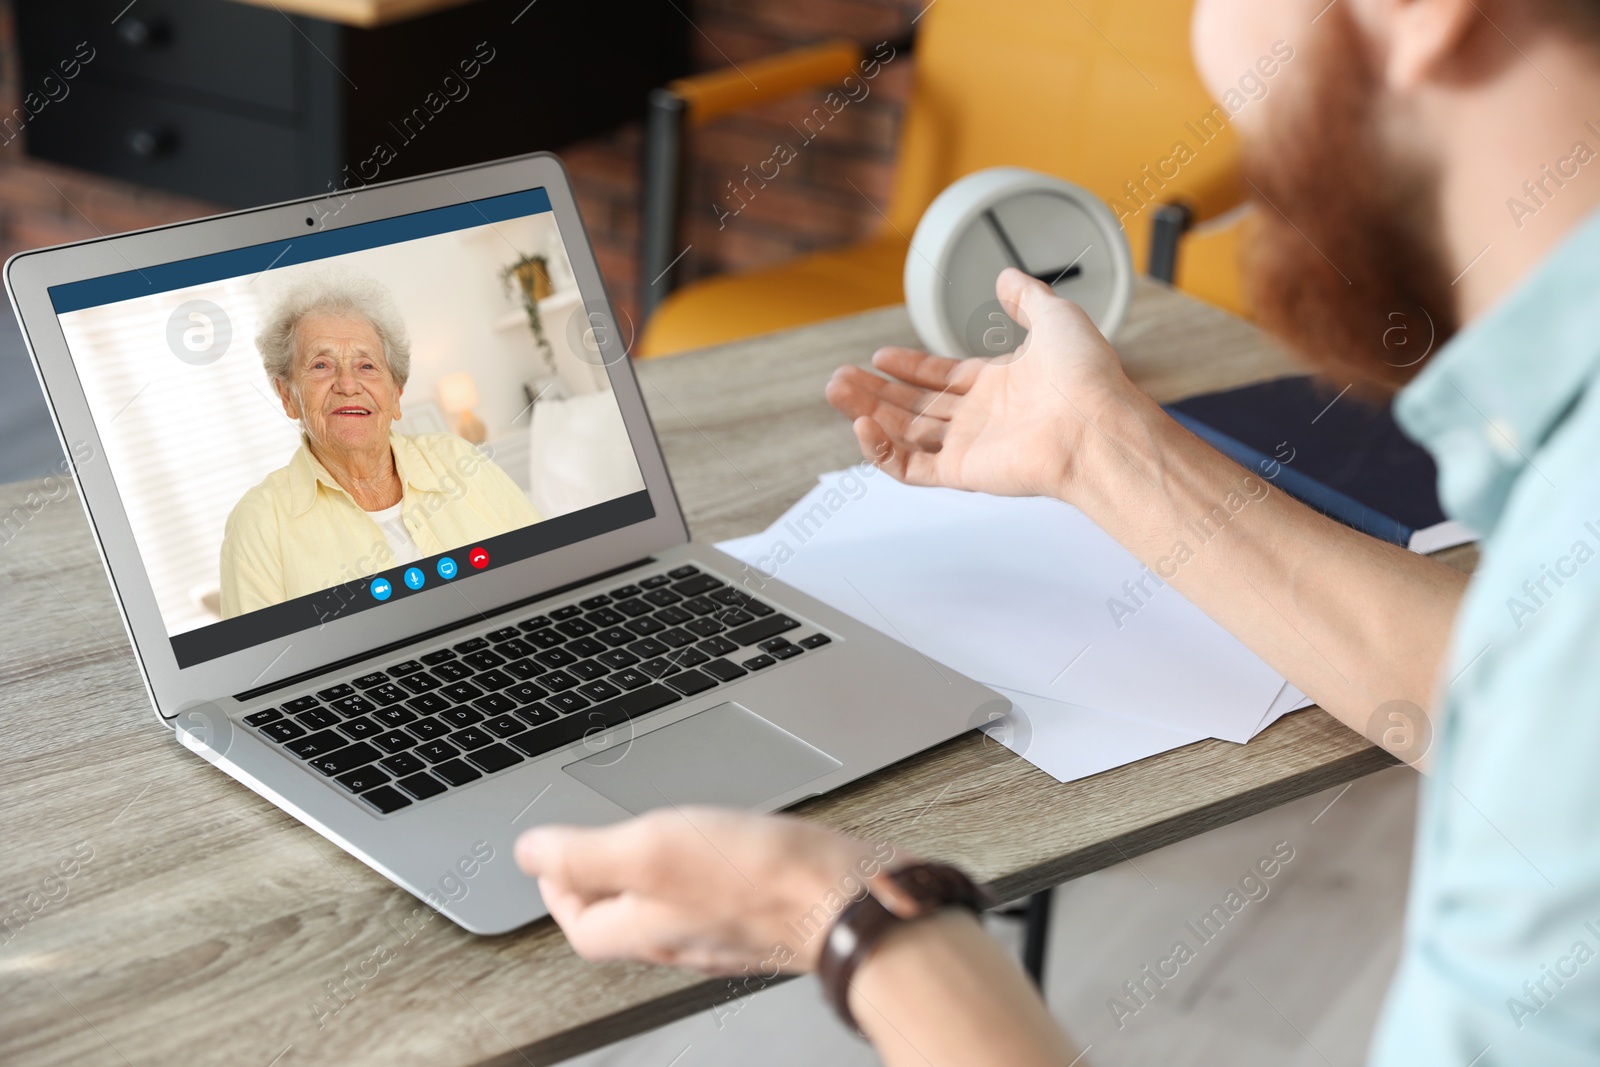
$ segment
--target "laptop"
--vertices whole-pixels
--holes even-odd
[[[771,812],[842,785],[1005,714],[1007,700],[825,604],[690,537],[566,174],[555,155],[535,155],[19,255],[6,264],[5,281],[71,465],[158,722],[186,747],[469,931],[505,932],[547,914],[534,883],[516,870],[511,849],[520,832],[542,823],[605,824],[655,809],[710,803]]]

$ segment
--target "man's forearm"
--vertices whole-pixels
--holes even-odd
[[[1465,578],[1446,566],[1348,528],[1291,499],[1258,472],[1243,470],[1177,424],[1146,396],[1132,391],[1089,416],[1064,496],[1141,559],[1152,571],[1242,640],[1315,701],[1352,728],[1365,733],[1378,707],[1398,699],[1429,709]]]
[[[969,912],[949,910],[893,930],[858,970],[850,989],[851,1010],[888,1067],[1063,1067],[1077,1056],[1041,1001],[1035,988],[1007,953]]]

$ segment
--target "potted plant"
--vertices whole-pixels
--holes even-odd
[[[555,354],[546,336],[539,308],[539,301],[551,295],[553,288],[549,275],[547,258],[542,255],[521,254],[516,260],[504,267],[499,275],[508,295],[514,284],[524,308],[530,327],[550,374],[556,375]]]

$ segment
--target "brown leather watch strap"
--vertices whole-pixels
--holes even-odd
[[[849,991],[854,974],[890,929],[909,920],[898,917],[869,893],[846,907],[835,920],[824,944],[817,971],[826,998],[846,1025],[861,1032],[849,1006]],[[957,868],[945,864],[917,863],[887,873],[889,878],[920,905],[917,919],[951,906],[961,906],[978,914],[995,905],[994,897]]]

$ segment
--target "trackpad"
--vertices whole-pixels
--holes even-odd
[[[689,804],[705,804],[752,808],[842,767],[842,763],[738,704],[729,701],[562,768],[566,773],[634,814],[664,807]]]

